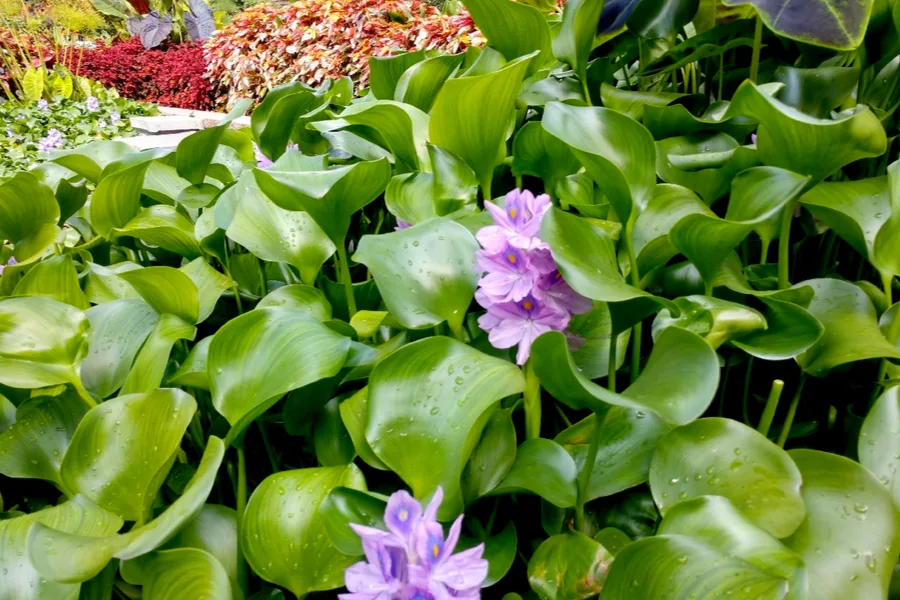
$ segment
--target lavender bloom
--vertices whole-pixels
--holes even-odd
[[[106,121],[101,119],[97,123],[97,127],[100,129],[106,128],[108,126],[107,125]]]
[[[1,276],[6,266],[13,266],[17,264],[15,257],[10,257],[6,265],[4,265],[0,264],[0,274]]]
[[[99,100],[93,96],[89,96],[86,101],[86,107],[89,112],[97,112],[100,108]]]
[[[412,224],[400,218],[396,218],[397,224],[395,228],[395,231],[406,229],[412,226]]]
[[[268,169],[274,164],[273,161],[263,154],[259,148],[255,148],[255,158],[257,162],[257,168],[262,169]]]
[[[39,141],[38,146],[38,152],[47,153],[54,149],[62,147],[64,143],[63,137],[61,133],[58,129],[53,128],[48,131],[48,135]]]
[[[427,508],[423,512],[420,504],[405,491],[396,492],[389,500],[384,517],[388,531],[352,524],[352,528],[361,536],[367,561],[354,564],[345,571],[345,583],[350,593],[338,595],[340,600],[442,600],[452,598],[480,599],[480,587],[487,575],[488,563],[482,557],[484,544],[457,554],[452,554],[459,539],[463,516],[456,518],[445,540],[443,528],[436,518],[443,494],[439,486]]]
[[[49,109],[49,105],[47,101],[45,99],[41,98],[37,103],[37,109],[41,111],[48,111]]]
[[[484,248],[476,253],[478,269],[484,274],[474,297],[487,311],[478,321],[480,327],[489,333],[489,341],[495,348],[510,348],[518,344],[517,363],[521,365],[527,361],[533,341],[541,334],[551,330],[565,331],[573,314],[579,314],[590,310],[592,302],[568,287],[557,269],[547,244],[539,238],[541,221],[551,206],[549,197],[543,194],[536,197],[529,191],[514,190],[506,196],[504,209],[487,201],[485,205],[495,223],[478,231],[476,238]]]
[[[121,120],[121,116],[119,112],[112,112],[110,115],[110,122],[113,126],[117,126]]]

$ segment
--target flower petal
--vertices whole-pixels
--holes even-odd
[[[461,591],[480,587],[487,576],[489,564],[487,560],[483,559],[484,543],[449,557],[432,571],[431,576],[433,580],[444,584],[452,589]]]

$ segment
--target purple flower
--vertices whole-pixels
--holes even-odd
[[[395,228],[395,231],[406,229],[412,226],[413,225],[409,222],[404,220],[398,217],[396,220],[397,224]]]
[[[112,112],[110,115],[110,123],[114,126],[118,125],[121,119],[121,116],[119,112]]]
[[[436,517],[444,494],[439,486],[424,512],[416,500],[403,490],[391,495],[386,508],[384,518],[388,531],[352,524],[352,528],[360,535],[367,560],[351,566],[345,572],[345,583],[350,593],[338,595],[340,600],[447,600],[458,598],[479,599],[481,586],[487,576],[488,564],[482,557],[484,544],[456,554],[453,553],[459,539],[463,516],[458,516],[445,539],[443,528]]]
[[[89,96],[86,101],[86,107],[89,112],[97,112],[100,108],[99,100],[93,96]]]
[[[48,111],[49,109],[49,105],[47,101],[45,99],[41,98],[37,103],[37,109],[41,111]]]
[[[58,129],[53,128],[48,131],[48,135],[39,141],[38,146],[38,151],[42,153],[47,153],[54,149],[62,147],[64,144],[64,140],[62,134]]]
[[[0,264],[0,274],[2,274],[6,266],[13,266],[17,264],[18,264],[16,259],[14,258],[16,257],[10,257],[6,265],[4,265]]]
[[[542,334],[552,330],[563,331],[567,328],[571,317],[567,312],[557,310],[548,304],[540,302],[532,296],[527,296],[519,302],[508,302],[489,305],[487,313],[478,318],[478,325],[484,330],[489,332],[489,341],[494,347],[503,349],[518,345],[516,360],[517,364],[522,365],[527,361],[532,343]],[[476,292],[476,299],[481,303],[482,299]]]
[[[531,345],[538,336],[550,330],[565,331],[573,314],[579,314],[590,310],[592,302],[568,287],[557,269],[548,245],[539,238],[542,219],[551,207],[550,198],[544,194],[535,197],[531,192],[515,190],[506,195],[504,209],[486,201],[485,206],[492,216],[495,224],[480,229],[475,236],[483,248],[476,253],[478,268],[483,274],[474,298],[488,311],[478,321],[481,328],[489,333],[489,340],[495,348],[509,348],[518,344],[517,363],[521,365],[528,360]]]
[[[751,140],[752,144],[756,145],[757,143],[757,135],[756,133],[752,133],[750,137],[751,137]]]

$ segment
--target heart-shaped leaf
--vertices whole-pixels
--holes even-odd
[[[813,279],[797,285],[810,286],[815,294],[807,310],[824,328],[822,335],[810,349],[797,357],[798,364],[808,373],[814,376],[821,377],[837,366],[856,361],[884,357],[900,358],[900,351],[888,342],[878,327],[877,316],[870,299],[860,288],[848,282],[835,279]]]
[[[475,173],[482,188],[488,197],[494,168],[505,158],[506,150],[505,142],[514,110],[514,104],[524,77],[530,64],[536,58],[536,52],[512,60],[500,69],[489,73],[469,76],[448,80],[438,94],[433,106],[429,123],[429,138],[432,143],[454,154],[467,163]],[[492,99],[490,103],[483,102],[485,96]]]
[[[636,256],[640,273],[647,273],[664,264],[678,254],[678,250],[673,246],[669,238],[670,231],[683,218],[691,214],[712,214],[709,208],[692,190],[679,185],[661,184],[656,186],[654,193],[646,208],[636,219],[632,236]]]
[[[237,515],[234,509],[221,505],[205,504],[193,519],[187,522],[171,541],[168,546],[180,548],[195,548],[211,554],[222,566],[231,582],[233,597],[237,600],[243,598],[237,579],[239,538],[237,527]]]
[[[149,600],[194,600],[200,598],[212,598],[227,599],[232,597],[231,583],[224,568],[216,558],[207,552],[194,548],[180,548],[154,552],[122,563],[121,570],[124,579],[129,583],[142,586],[142,598]]]
[[[553,54],[557,59],[570,65],[582,81],[586,81],[586,75],[588,60],[591,53],[605,3],[600,0],[576,0],[569,5],[568,1],[564,8],[562,21],[558,31],[553,39],[552,46]]]
[[[93,183],[99,182],[102,173],[106,166],[135,151],[128,143],[121,141],[111,141],[105,140],[91,142],[70,150],[65,150],[54,152],[51,157],[52,161],[65,167]]]
[[[120,273],[119,276],[132,286],[148,304],[154,308],[160,315],[167,314],[174,315],[188,323],[195,323],[199,321],[200,310],[197,286],[188,275],[178,269],[162,266],[154,266]]]
[[[388,57],[379,57],[373,56],[369,58],[368,63],[370,71],[370,84],[373,96],[379,99],[390,100],[394,98],[396,85],[404,73],[412,66],[425,59],[426,55],[424,49],[414,52],[401,53]]]
[[[223,458],[225,446],[219,438],[213,436],[208,439],[206,448],[194,475],[179,498],[154,520],[142,526],[136,527],[127,533],[106,537],[90,537],[70,533],[63,529],[35,524],[28,533],[28,559],[39,573],[50,580],[73,583],[86,581],[99,573],[114,558],[126,560],[146,554],[154,550],[173,537],[178,530],[201,510],[215,482],[217,472]]]
[[[672,428],[652,413],[615,406],[609,410],[602,422],[597,454],[586,495],[587,500],[609,496],[647,481],[654,448],[658,440]],[[563,446],[572,456],[579,472],[583,469],[596,425],[596,415],[591,415],[556,435],[555,441]]]
[[[0,383],[17,388],[35,388],[66,383],[80,386],[79,371],[81,364],[88,352],[88,338],[89,322],[83,313],[69,305],[47,299],[34,297],[7,298],[0,302]]]
[[[800,472],[785,452],[761,434],[737,421],[720,418],[704,418],[674,430],[661,439],[655,451],[650,470],[650,485],[655,502],[664,516],[678,503],[705,495],[718,495],[727,498],[757,526],[778,538],[784,538],[793,533],[804,520],[806,513],[800,491],[801,485]]]
[[[215,126],[194,133],[181,140],[178,144],[175,154],[175,161],[178,175],[196,185],[203,183],[220,143],[228,130],[231,122],[240,117],[245,113],[252,103],[251,99],[244,99],[238,101],[230,113]]]
[[[567,144],[551,134],[538,122],[528,122],[517,132],[513,145],[513,155],[512,170],[514,175],[519,176],[525,174],[543,178],[546,186],[552,188],[557,180],[577,172],[581,168],[581,163],[572,152]],[[509,0],[496,0],[513,5]]]
[[[569,145],[588,173],[606,195],[621,223],[627,222],[633,212],[638,213],[644,209],[653,195],[656,184],[656,148],[652,137],[646,129],[636,121],[612,109],[592,107],[578,107],[557,102],[547,103],[542,122],[545,129],[551,134]],[[623,139],[629,139],[629,145],[623,146],[619,142]]]
[[[89,307],[88,301],[81,289],[77,273],[71,255],[53,257],[35,264],[18,283],[13,291],[13,296],[40,296],[68,304],[78,309],[83,310]]]
[[[7,180],[0,183],[0,238],[13,242],[15,258],[21,263],[41,255],[55,241],[60,210],[52,190],[42,183],[32,173],[22,172]]]
[[[207,364],[209,347],[213,337],[209,336],[201,340],[194,345],[187,357],[178,369],[167,382],[168,385],[174,386],[193,387],[209,391],[209,383],[207,371]]]
[[[557,443],[542,437],[524,441],[517,449],[514,463],[508,473],[492,491],[492,495],[528,492],[538,495],[560,508],[567,508],[575,505],[577,493],[577,470],[572,457]]]
[[[121,394],[128,394],[150,392],[159,387],[163,379],[172,348],[178,340],[193,340],[197,329],[174,314],[163,314],[159,318],[142,347],[130,371],[121,388]]]
[[[506,0],[466,0],[464,3],[480,31],[485,35],[491,46],[501,52],[508,61],[539,51],[530,63],[526,75],[533,73],[551,59],[551,39],[550,28],[544,15],[534,7]]]
[[[479,248],[477,241],[465,227],[445,218],[435,218],[412,227],[387,234],[363,237],[352,259],[369,267],[388,310],[405,328],[416,329],[432,327],[446,321],[454,332],[460,329],[477,286],[478,276],[475,267],[475,253]]]
[[[665,182],[685,186],[695,191],[706,203],[711,205],[727,194],[731,181],[739,172],[759,164],[759,160],[755,148],[741,145],[727,133],[699,133],[690,135],[667,138],[657,142],[657,155],[656,170],[659,177]]]
[[[173,207],[164,205],[158,205],[144,209],[124,226],[115,230],[119,236],[134,237],[151,246],[156,246],[175,253],[189,259],[194,259],[201,255],[200,247],[194,236],[195,227],[192,222]]]
[[[162,484],[189,423],[196,409],[196,401],[186,393],[176,389],[164,389],[148,393],[128,395],[109,400],[89,411],[80,422],[63,457],[60,472],[61,478],[67,489],[86,495],[99,505],[129,521],[145,522],[156,493]]]
[[[263,260],[287,263],[296,267],[305,283],[312,284],[322,265],[335,251],[335,245],[308,213],[283,209],[272,202],[254,185],[247,185],[226,231],[228,238],[246,248],[252,253]]]
[[[462,476],[463,493],[467,503],[473,501],[494,489],[507,474],[515,461],[517,449],[517,440],[515,428],[512,419],[512,409],[498,409],[493,412],[482,433],[480,441],[474,450]]]
[[[307,212],[336,245],[343,245],[352,215],[376,198],[385,188],[391,176],[390,164],[384,159],[368,162],[361,162],[348,166],[338,167],[325,171],[270,171],[254,170],[256,182],[265,195],[283,209]]]
[[[808,572],[809,598],[828,600],[886,597],[893,568],[900,553],[900,516],[890,494],[869,471],[847,458],[813,450],[799,449],[790,451],[790,456],[798,467],[803,479],[802,493],[808,515],[799,528],[784,544],[802,556]]]
[[[383,519],[387,501],[382,497],[368,492],[345,487],[336,487],[330,491],[319,507],[319,516],[322,520],[328,537],[337,549],[344,554],[352,556],[360,556],[364,553],[360,537],[349,525],[354,524],[386,529]]]
[[[303,310],[318,320],[324,322],[332,319],[332,308],[322,291],[314,287],[300,284],[294,284],[277,288],[261,299],[255,308],[278,307],[291,308]]]
[[[341,553],[328,539],[319,507],[333,488],[342,487],[365,490],[365,481],[361,472],[354,465],[314,468],[280,472],[267,477],[252,494],[242,521],[240,535],[243,552],[249,564],[265,580],[285,587],[299,597],[313,591],[331,590],[342,586],[344,569],[354,562],[355,558]]]
[[[409,484],[418,498],[427,498],[440,484],[446,493],[439,518],[449,518],[462,511],[460,476],[490,415],[489,409],[503,397],[520,393],[524,388],[524,379],[520,370],[510,363],[486,355],[457,341],[442,337],[432,337],[401,347],[374,368],[369,381],[365,437],[377,457]]]
[[[859,462],[878,478],[890,491],[896,503],[900,506],[900,479],[896,478],[897,462],[896,455],[900,453],[900,439],[893,432],[900,428],[900,388],[895,386],[887,389],[876,401],[863,422],[858,443]]]
[[[686,424],[699,417],[713,400],[719,382],[719,365],[715,352],[702,338],[686,330],[671,328],[665,330],[658,338],[645,367],[635,382],[619,395],[595,384],[579,372],[568,349],[565,336],[557,332],[548,332],[539,337],[532,346],[535,370],[543,386],[558,400],[575,409],[590,409],[604,415],[611,405],[653,413],[671,424]]]
[[[155,149],[142,152],[130,154],[114,162],[108,164],[103,170],[91,198],[90,209],[91,225],[98,234],[107,238],[113,235],[117,229],[123,228],[141,212],[140,201],[145,173],[152,161],[160,156],[160,152]]]
[[[427,113],[431,110],[436,96],[446,81],[456,73],[462,62],[464,54],[440,54],[426,59],[412,66],[404,72],[397,84],[394,95],[395,100],[415,107]]]
[[[210,345],[207,367],[213,404],[232,426],[228,441],[232,441],[252,421],[275,403],[281,396],[294,389],[337,374],[345,362],[351,340],[336,333],[301,310],[286,308],[265,308],[251,311],[228,322],[216,333]]]
[[[614,557],[599,543],[579,532],[570,532],[551,537],[543,541],[528,562],[528,580],[532,589],[541,600],[582,600],[596,595],[603,589],[607,574]]]

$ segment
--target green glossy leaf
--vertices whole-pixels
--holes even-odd
[[[223,458],[225,446],[219,438],[213,436],[208,439],[206,448],[194,475],[179,498],[154,520],[142,526],[136,527],[127,533],[106,537],[87,537],[40,525],[34,525],[28,533],[28,559],[43,576],[51,580],[74,583],[88,580],[101,571],[112,558],[127,560],[146,554],[154,550],[173,537],[180,528],[200,511],[214,484],[217,472]]]
[[[375,98],[386,100],[390,100],[394,98],[396,86],[405,71],[417,63],[424,60],[426,55],[424,49],[414,52],[402,53],[388,57],[379,57],[373,56],[369,58],[368,63],[370,71],[370,79],[371,91]]]
[[[508,0],[466,0],[464,3],[479,30],[483,33],[492,47],[501,52],[508,61],[536,52],[538,53],[529,64],[527,74],[533,73],[551,59],[551,37],[550,28],[544,15],[534,7]]]
[[[766,320],[759,312],[741,304],[707,296],[692,296],[677,298],[674,302],[681,310],[679,317],[672,317],[666,308],[659,313],[653,323],[653,334],[655,338],[664,329],[671,326],[678,327],[694,332],[704,338],[716,350],[723,344],[744,336],[767,328]]]
[[[322,520],[328,537],[337,549],[344,554],[355,556],[363,556],[363,548],[359,535],[349,527],[351,523],[382,529],[386,529],[383,519],[386,503],[384,498],[368,492],[345,487],[335,487],[323,500],[319,508],[319,516]]]
[[[537,438],[527,440],[518,447],[512,467],[507,474],[491,492],[492,495],[507,494],[524,492],[538,495],[560,508],[575,506],[577,491],[577,470],[572,457],[557,443],[549,439]]]
[[[596,595],[603,589],[607,574],[614,557],[599,543],[579,532],[571,532],[554,536],[542,542],[529,561],[528,566],[528,580],[532,589],[541,600],[582,600]]]
[[[299,597],[309,592],[334,589],[342,586],[344,569],[357,559],[343,554],[329,541],[319,507],[333,488],[342,487],[365,490],[365,481],[361,472],[353,465],[286,471],[269,476],[256,489],[249,500],[240,531],[241,547],[248,562],[259,576],[265,580],[286,588]]]
[[[318,320],[324,322],[332,319],[332,308],[325,296],[319,289],[307,285],[295,284],[283,286],[274,290],[267,295],[257,304],[256,308],[277,307],[300,309],[308,313]]]
[[[200,310],[197,287],[190,277],[178,269],[162,266],[154,266],[120,273],[119,276],[127,282],[139,293],[142,298],[160,314],[169,314],[174,315],[189,323],[195,323],[199,321]]]
[[[324,171],[312,171],[302,172],[254,170],[256,181],[263,193],[282,209],[307,212],[335,244],[343,244],[353,215],[377,197],[385,188],[390,178],[390,166],[387,160],[357,163]]]
[[[69,169],[93,183],[99,182],[102,173],[106,166],[134,152],[133,148],[127,143],[123,141],[94,141],[70,150],[55,151],[51,156],[51,160]]]
[[[85,497],[79,495],[61,504],[29,514],[0,521],[0,565],[3,576],[0,580],[0,597],[19,600],[73,600],[78,597],[80,585],[49,580],[41,575],[24,556],[29,531],[36,522],[73,534],[85,536],[105,536],[116,532],[123,524],[121,519],[97,506]]]
[[[88,352],[88,320],[82,312],[68,305],[44,298],[26,297],[0,300],[0,383],[17,388],[34,388],[76,382],[80,386],[79,369]]]
[[[660,184],[656,189],[645,210],[637,217],[632,235],[640,273],[647,273],[664,264],[679,253],[670,241],[669,233],[680,220],[690,214],[712,214],[709,208],[693,191],[680,185]]]
[[[677,136],[685,136],[703,131],[725,133],[736,139],[743,139],[755,129],[755,124],[745,117],[728,115],[729,101],[714,101],[698,115],[692,112],[683,104],[676,100],[666,105],[649,104],[645,106],[642,121],[645,126],[653,135],[655,139],[660,141]],[[734,40],[731,48],[752,45],[752,38]],[[721,51],[722,47],[715,47],[716,51]]]
[[[41,182],[49,187],[54,192],[60,211],[59,226],[64,223],[83,207],[89,195],[89,189],[77,174],[72,171],[52,162],[46,162],[38,165],[30,170]]]
[[[144,209],[123,227],[116,230],[118,236],[134,237],[151,246],[156,246],[175,253],[189,259],[193,259],[199,257],[201,253],[199,245],[194,236],[195,227],[192,222],[173,207],[164,205],[158,205]]]
[[[823,325],[805,309],[792,303],[773,298],[759,298],[765,306],[763,313],[767,326],[765,330],[755,331],[732,342],[735,346],[756,357],[768,360],[783,360],[797,356],[807,350],[820,339],[824,330]]]
[[[59,484],[59,468],[64,454],[77,425],[86,412],[84,401],[72,393],[66,392],[58,396],[40,396],[31,398],[22,403],[15,412],[15,422],[0,434],[0,473],[11,478],[39,478]]]
[[[431,142],[459,157],[475,172],[479,182],[484,190],[489,190],[494,168],[506,157],[505,143],[514,111],[514,104],[528,67],[537,54],[533,53],[511,61],[497,71],[448,80],[438,94],[433,106],[429,123],[429,138]],[[492,98],[490,103],[482,101],[487,97]]]
[[[140,201],[145,173],[152,161],[160,155],[155,149],[128,155],[117,161],[108,164],[103,171],[91,198],[90,209],[91,225],[98,234],[108,239],[114,234],[115,230],[126,227],[130,221],[140,213],[141,209]]]
[[[802,492],[807,511],[807,518],[796,532],[784,544],[800,554],[809,572],[809,598],[828,600],[886,597],[892,570],[900,553],[899,522],[900,517],[889,493],[870,472],[847,458],[813,450],[791,450],[790,455],[803,477]]]
[[[696,14],[700,4],[699,0],[677,0],[673,1],[659,0],[644,0],[638,3],[634,11],[628,19],[628,29],[641,37],[650,39],[659,38],[673,41],[678,32],[693,19]]]
[[[396,175],[392,177],[385,191],[385,203],[390,213],[397,218],[414,225],[420,223],[437,216],[434,194],[434,174],[425,172],[415,172]]]
[[[375,454],[367,441],[365,433],[368,415],[368,389],[366,386],[340,404],[340,409],[342,420],[353,441],[357,454],[365,463],[374,468],[386,471],[391,470]]]
[[[896,260],[888,244],[893,243],[893,228],[887,225],[892,216],[890,187],[886,177],[873,178],[840,182],[822,182],[801,197],[801,203],[814,215],[870,262],[875,268],[884,273],[896,274],[894,270]],[[878,251],[886,248],[887,252],[876,251],[876,240],[881,237]]]
[[[255,139],[258,141],[266,125],[273,108],[281,99],[289,95],[304,92],[312,92],[314,89],[301,82],[296,81],[273,87],[265,96],[256,108],[251,112],[251,130]]]
[[[234,509],[224,506],[212,504],[205,504],[195,517],[186,523],[169,544],[172,548],[195,548],[209,553],[221,564],[231,582],[232,597],[238,600],[243,596],[237,581],[239,539],[237,527],[237,515]]]
[[[303,90],[279,97],[272,106],[271,111],[266,115],[264,127],[258,133],[259,146],[262,153],[275,161],[283,155],[290,140],[291,132],[300,117],[321,106],[323,100],[310,91]],[[264,102],[268,101],[268,95]]]
[[[775,73],[775,80],[786,84],[777,94],[778,99],[806,114],[821,118],[828,117],[832,110],[836,109],[844,103],[859,83],[860,72],[858,67],[826,66],[805,69],[787,66],[779,66]]]
[[[152,161],[144,174],[142,193],[155,201],[174,207],[185,189],[191,187],[191,183],[178,175],[175,167],[160,161]]]
[[[477,285],[478,277],[475,267],[475,254],[479,246],[473,235],[463,226],[444,218],[435,218],[409,228],[386,234],[362,237],[353,259],[369,268],[389,312],[407,329],[421,329],[434,326],[446,321],[452,330],[458,330],[461,326]]]
[[[893,432],[900,428],[900,388],[895,386],[887,389],[880,396],[870,410],[862,425],[858,443],[858,454],[860,463],[879,479],[890,491],[896,504],[900,507],[900,480],[896,476],[897,460],[894,455],[900,454],[900,438]]]
[[[517,440],[515,428],[512,419],[512,409],[499,409],[494,411],[484,428],[480,441],[473,451],[462,477],[462,486],[464,497],[468,503],[486,494],[497,487],[510,470],[515,460],[517,449]]]
[[[192,134],[180,141],[175,152],[175,161],[178,175],[196,185],[203,183],[220,143],[225,135],[232,121],[242,116],[252,104],[252,100],[245,99],[237,102],[231,112],[215,126],[207,128]]]
[[[664,516],[680,502],[706,495],[724,496],[757,526],[779,539],[789,536],[800,526],[806,515],[801,490],[800,472],[785,452],[761,434],[737,421],[720,418],[704,418],[674,430],[661,439],[655,451],[650,470],[650,485],[655,502]]]
[[[553,39],[552,46],[553,54],[557,59],[570,65],[583,82],[586,78],[587,64],[591,53],[604,4],[603,0],[576,0],[571,3],[567,2],[564,8],[561,24]]]
[[[172,348],[178,340],[193,340],[196,334],[196,328],[175,315],[171,314],[162,314],[147,337],[136,358],[132,367],[121,388],[121,394],[129,394],[151,392],[160,386],[164,378]]]
[[[18,283],[13,291],[13,296],[39,296],[67,304],[81,310],[87,309],[90,305],[80,286],[78,276],[71,255],[56,256],[40,262],[33,266]]]
[[[803,370],[816,377],[821,377],[837,366],[856,361],[884,357],[900,358],[900,351],[888,342],[878,327],[877,316],[871,301],[860,288],[848,282],[834,279],[813,279],[799,285],[812,287],[815,294],[807,310],[824,328],[822,335],[810,349],[797,357],[797,361]]]
[[[478,181],[474,172],[464,161],[454,154],[430,143],[427,147],[433,171],[433,192],[436,204],[435,209],[438,216],[448,215],[466,206],[476,203],[478,187]]]
[[[704,280],[711,285],[726,257],[753,231],[759,233],[765,247],[776,234],[785,207],[802,192],[810,179],[788,171],[771,167],[756,167],[744,171],[737,175],[732,183],[732,192],[728,205],[728,209],[724,220],[714,215],[697,213],[685,216],[670,230],[669,239],[673,246],[694,263]]]
[[[759,164],[757,153],[753,147],[739,145],[737,141],[725,133],[699,133],[669,138],[657,142],[656,172],[664,182],[685,186],[693,190],[708,204],[712,204],[727,194],[731,182],[737,173]]]
[[[287,308],[265,308],[251,311],[228,322],[215,335],[210,345],[207,366],[213,404],[232,426],[228,441],[232,440],[253,420],[274,404],[280,397],[290,391],[337,374],[346,360],[351,340],[340,335],[313,318],[305,311]]]
[[[209,346],[212,340],[212,335],[197,342],[191,350],[187,357],[174,374],[169,379],[166,383],[169,385],[182,387],[193,387],[209,391],[209,383],[207,369],[207,365]]]
[[[597,454],[587,492],[587,500],[609,496],[647,481],[654,448],[661,437],[672,428],[652,413],[619,407],[611,407],[602,422]],[[564,447],[572,456],[579,473],[585,463],[596,423],[596,415],[591,415],[556,435],[555,441]]]
[[[591,107],[580,107],[554,102],[546,105],[542,124],[548,132],[569,145],[588,173],[606,195],[621,223],[627,222],[633,212],[639,212],[645,208],[653,195],[656,184],[656,148],[649,132],[636,121],[612,109]],[[626,147],[620,143],[622,139],[628,139],[630,143]]]
[[[86,283],[84,289],[86,297],[93,304],[102,304],[122,299],[140,299],[140,295],[136,292],[132,286],[118,276],[119,273],[142,268],[133,262],[126,261],[108,267],[92,263],[87,263],[88,268],[85,274]]]
[[[124,579],[131,584],[142,586],[142,598],[149,600],[218,600],[227,599],[232,596],[231,584],[224,568],[216,558],[207,552],[194,548],[180,548],[154,552],[123,563],[121,569]]]
[[[841,50],[853,50],[861,43],[867,27],[873,4],[873,0],[863,0],[853,3],[837,3],[830,0],[818,0],[805,3],[801,6],[788,8],[790,2],[786,0],[722,0],[726,6],[753,5],[759,16],[767,26],[778,34],[801,42]]]
[[[60,209],[51,189],[39,181],[32,173],[22,172],[7,180],[0,183],[0,238],[11,241],[14,247],[14,256],[20,263],[41,255],[54,242],[57,231],[56,224],[60,215]]]
[[[341,420],[339,409],[339,400],[336,396],[330,400],[321,408],[316,416],[313,428],[313,439],[315,454],[320,465],[325,467],[346,465],[352,462],[356,455],[352,440]]]
[[[431,110],[436,96],[446,81],[456,73],[462,62],[463,54],[440,54],[426,59],[412,66],[404,72],[397,84],[394,94],[395,100],[415,107],[426,113]]]
[[[818,119],[804,114],[770,96],[750,81],[745,81],[736,92],[728,109],[728,114],[741,114],[757,120],[760,124],[757,135],[757,147],[760,159],[764,164],[781,167],[799,174],[808,175],[817,183],[843,166],[858,159],[882,155],[886,148],[886,138],[882,125],[868,107],[859,106],[839,114],[836,119]]]
[[[251,253],[264,260],[291,264],[298,269],[304,282],[312,285],[322,265],[335,251],[335,246],[311,216],[304,212],[286,210],[273,203],[257,187],[248,185],[225,232],[228,238],[248,249]]]
[[[442,337],[432,337],[401,347],[374,368],[369,381],[365,438],[377,457],[409,484],[418,498],[427,498],[440,484],[446,493],[440,513],[441,518],[448,518],[461,512],[460,476],[491,414],[489,410],[503,397],[519,393],[524,389],[524,379],[520,370],[510,363],[486,355],[457,341]]]
[[[403,166],[410,171],[428,167],[428,157],[425,145],[427,140],[428,124],[429,119],[427,114],[415,106],[391,100],[378,100],[378,101],[355,104],[342,112],[339,119],[328,121],[321,121],[311,124],[318,131],[330,131],[351,126],[363,126],[375,131],[379,137],[379,143],[392,152],[397,164],[398,171]]]
[[[121,516],[124,520],[144,522],[155,495],[161,486],[185,431],[196,409],[196,403],[192,397],[180,390],[166,389],[143,394],[126,395],[107,401],[88,412],[78,425],[63,459],[60,471],[61,478],[67,489],[83,494],[104,508]]]
[[[635,382],[619,395],[599,386],[579,372],[568,349],[565,336],[557,332],[548,332],[537,339],[532,347],[532,355],[535,359],[534,367],[543,387],[558,400],[575,409],[588,408],[603,415],[612,405],[644,412],[651,412],[672,424],[686,424],[699,417],[713,400],[719,381],[719,365],[715,352],[702,338],[686,330],[671,328],[664,331],[657,339],[648,362]]]
[[[517,176],[526,174],[542,178],[547,186],[552,186],[557,179],[565,177],[576,172],[581,168],[581,164],[572,152],[567,144],[551,134],[538,122],[529,122],[519,129],[514,139],[512,168],[513,174]],[[496,0],[513,4],[508,0]]]
[[[664,107],[686,96],[682,93],[658,91],[638,91],[620,88],[603,81],[600,87],[602,104],[606,107],[628,116],[637,121],[642,121],[647,107]]]
[[[579,315],[574,315],[567,330],[585,340],[572,354],[574,360],[580,372],[590,379],[595,379],[607,376],[609,371],[610,336],[613,335],[613,324],[608,303],[595,303],[593,308],[589,312]],[[630,337],[630,330],[622,334],[617,334],[616,369],[621,368],[626,358],[626,351]]]
[[[211,315],[221,295],[233,286],[231,279],[214,269],[204,258],[198,258],[178,269],[189,277],[198,290],[199,315],[198,322],[203,322]]]

